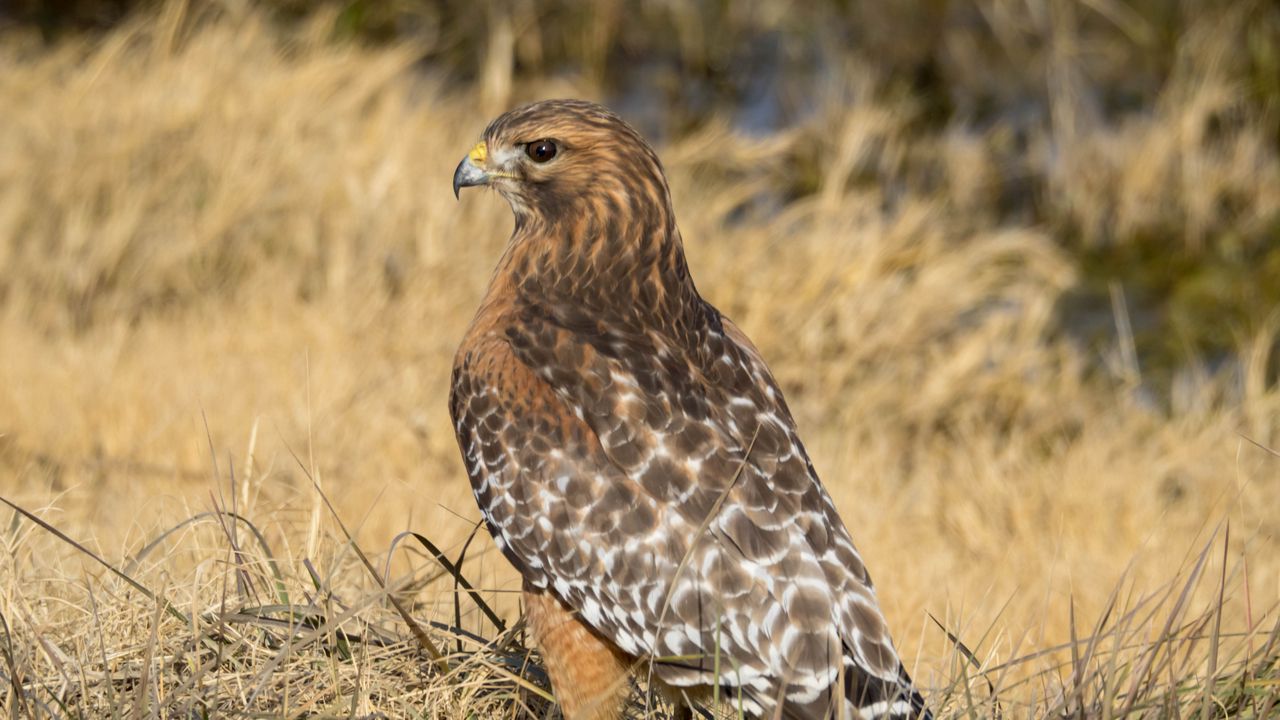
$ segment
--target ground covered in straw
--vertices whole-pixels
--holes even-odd
[[[481,529],[448,422],[446,400],[450,359],[510,229],[510,211],[492,194],[452,198],[450,172],[494,112],[518,101],[554,95],[601,96],[586,77],[512,84],[493,66],[473,85],[420,65],[415,47],[334,40],[331,15],[280,26],[260,12],[231,3],[198,12],[177,4],[94,37],[47,45],[17,32],[0,43],[0,492],[9,504],[0,533],[0,709],[14,717],[545,717],[550,690],[519,623],[518,581]],[[1090,343],[1064,325],[1063,307],[1094,278],[1060,233],[1115,230],[1112,245],[1176,226],[1171,253],[1229,236],[1246,252],[1278,227],[1280,172],[1273,126],[1238,99],[1244,89],[1192,62],[1146,111],[1115,123],[1060,122],[1027,138],[959,120],[923,133],[914,99],[883,90],[874,68],[851,65],[803,124],[752,136],[713,116],[661,147],[699,289],[753,337],[783,384],[813,458],[869,564],[906,663],[941,716],[1271,716],[1280,711],[1280,395],[1275,376],[1276,319],[1228,327],[1232,350],[1151,381],[1120,282],[1109,288],[1102,342]],[[1239,14],[1194,27],[1187,53],[1226,53],[1242,22]],[[1007,210],[1017,183],[1039,183],[1059,225]],[[665,713],[636,689],[634,715]]]

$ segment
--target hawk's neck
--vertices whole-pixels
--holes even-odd
[[[511,301],[554,306],[567,303],[606,322],[618,322],[644,329],[664,329],[683,334],[702,326],[707,310],[691,279],[680,236],[668,204],[663,208],[646,208],[631,214],[631,221],[612,219],[619,213],[566,212],[563,219],[551,223],[528,217],[517,220],[516,228],[495,273],[493,290],[503,289],[511,294]]]

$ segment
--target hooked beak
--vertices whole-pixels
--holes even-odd
[[[475,146],[471,151],[458,165],[453,176],[453,190],[455,194],[455,199],[459,197],[461,188],[488,184],[491,175],[484,169],[487,152],[486,144],[482,141]]]

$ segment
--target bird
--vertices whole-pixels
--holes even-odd
[[[611,720],[622,716],[633,678],[659,688],[685,718],[696,703],[720,701],[745,716],[802,720],[834,718],[931,718],[894,647],[868,571],[799,438],[795,421],[762,354],[739,328],[700,295],[690,274],[663,167],[651,145],[616,113],[584,100],[545,100],[513,109],[493,120],[452,175],[455,198],[463,187],[486,186],[505,198],[514,214],[514,228],[454,359],[449,405],[458,443],[479,509],[496,545],[520,574],[527,624],[567,720]]]

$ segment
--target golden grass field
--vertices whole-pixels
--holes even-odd
[[[518,629],[503,636],[409,530],[425,535],[456,561],[478,519],[445,406],[452,355],[512,226],[508,207],[491,192],[451,196],[451,171],[493,115],[514,103],[549,96],[601,97],[589,79],[512,83],[499,62],[468,86],[416,66],[413,47],[329,41],[323,18],[285,29],[232,2],[216,13],[185,13],[180,5],[129,21],[100,37],[46,46],[13,34],[0,46],[0,495],[26,512],[5,511],[0,537],[0,710],[12,717],[544,717],[546,682],[525,656]],[[1215,367],[1191,365],[1154,402],[1128,331],[1124,287],[1115,287],[1114,334],[1097,348],[1057,331],[1054,309],[1082,281],[1079,265],[1041,222],[1013,223],[994,212],[1011,142],[998,127],[911,135],[912,101],[875,94],[875,69],[854,66],[806,124],[763,136],[744,136],[716,117],[660,147],[698,288],[754,339],[782,382],[811,455],[869,564],[904,659],[941,717],[1276,716],[1280,699],[1280,392],[1272,369],[1280,316],[1237,333],[1237,353]],[[1238,228],[1280,228],[1280,165],[1270,124],[1249,116],[1206,143],[1208,117],[1233,104],[1238,87],[1217,81],[1206,64],[1174,78],[1151,111],[1120,125],[1073,125],[1072,137],[1030,137],[1018,173],[1052,175],[1053,199],[1083,227],[1187,227],[1172,243],[1195,243],[1227,222],[1212,198],[1230,192]],[[467,549],[461,573],[509,626],[518,618],[518,580],[481,529]],[[815,190],[761,210],[750,203],[803,164]],[[424,626],[450,671],[443,674],[391,604],[393,598]],[[1239,28],[1208,24],[1190,41],[1212,54]],[[971,664],[930,615],[973,651]],[[923,157],[931,181],[911,182]]]

